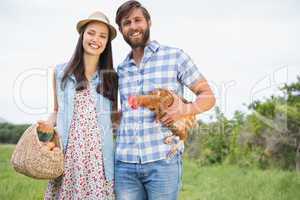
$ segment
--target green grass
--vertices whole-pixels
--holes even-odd
[[[266,170],[264,171],[256,169],[245,169],[232,166],[221,166],[205,167],[199,168],[195,163],[185,160],[183,183],[183,189],[181,193],[181,199],[184,200],[235,200],[300,200],[300,174],[293,172],[274,170]]]
[[[245,169],[232,166],[199,167],[193,162],[185,159],[184,164],[183,186],[182,188],[180,200],[296,200],[300,199],[300,175],[294,172],[270,170]],[[0,145],[0,200],[19,200],[24,199],[32,200],[43,199],[43,196],[47,181],[40,181],[32,179],[14,172],[9,162],[14,145]]]
[[[14,170],[10,164],[10,160],[11,156],[14,146],[12,145],[0,145],[0,199],[7,200],[21,200],[25,199],[32,200],[43,199],[43,195],[47,182],[45,181],[35,180],[17,173]]]

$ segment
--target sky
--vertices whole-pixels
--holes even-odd
[[[296,0],[229,0],[225,1],[221,0],[166,0],[162,1],[154,0],[139,1],[149,10],[152,18],[151,38],[162,44],[180,48],[188,53],[213,88],[217,100],[217,104],[227,117],[231,118],[236,110],[247,111],[246,105],[258,99],[262,100],[273,94],[279,94],[278,87],[285,83],[290,83],[296,80],[296,76],[300,74],[300,2]],[[49,72],[50,67],[69,60],[74,50],[78,37],[75,27],[77,22],[97,10],[104,12],[116,28],[114,21],[116,9],[125,1],[121,0],[110,1],[106,0],[66,0],[62,1],[54,0],[0,0],[0,33],[0,64],[1,68],[0,91],[0,117],[14,123],[33,123],[37,120],[45,118],[52,110],[51,82]],[[120,32],[113,42],[113,55],[115,67],[121,62],[130,50],[129,46],[124,42]],[[199,114],[200,119],[209,118],[213,112]],[[187,98],[193,100],[193,96],[187,93]]]

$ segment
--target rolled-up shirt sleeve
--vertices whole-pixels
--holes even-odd
[[[195,83],[200,80],[205,79],[204,77],[197,66],[196,66],[192,60],[189,55],[187,55],[184,51],[180,50],[179,50],[177,58],[178,74],[178,80],[183,84],[188,87],[190,87]]]

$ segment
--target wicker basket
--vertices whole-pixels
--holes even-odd
[[[11,162],[12,165],[16,171],[27,176],[37,179],[54,179],[62,175],[64,168],[64,163],[63,161],[64,157],[60,140],[57,132],[55,130],[54,136],[52,140],[60,149],[55,151],[51,151],[44,145],[39,141],[37,134],[37,125],[32,125],[24,132],[22,136],[18,142],[14,151],[12,155]]]

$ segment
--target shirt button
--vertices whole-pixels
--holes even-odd
[[[135,142],[138,142],[139,140],[138,136],[135,136],[134,139]]]

